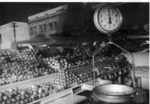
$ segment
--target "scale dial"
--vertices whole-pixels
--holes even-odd
[[[94,22],[98,30],[102,32],[107,34],[108,33],[112,33],[118,30],[122,23],[122,15],[120,11],[116,8],[112,6],[105,6],[101,8],[99,8],[95,11],[94,18]]]

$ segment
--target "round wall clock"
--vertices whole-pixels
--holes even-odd
[[[96,10],[94,14],[94,23],[97,29],[101,32],[105,34],[113,33],[113,32],[117,31],[120,27],[122,23],[123,19],[121,12],[115,7],[113,6],[107,5],[105,6],[104,6],[100,8],[96,9]]]

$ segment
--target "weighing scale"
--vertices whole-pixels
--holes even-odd
[[[127,102],[129,99],[128,100],[125,98],[130,97],[126,95],[128,94],[124,94],[124,98],[123,96],[120,100],[120,95],[115,94],[118,92],[113,92],[113,94],[108,94],[110,93],[105,94],[101,93],[102,92],[97,90],[104,90],[103,84],[102,86],[95,87],[96,77],[95,59],[95,55],[99,52],[105,47],[109,45],[113,45],[117,47],[123,51],[131,55],[132,59],[132,70],[131,74],[133,83],[133,87],[129,88],[126,87],[128,86],[122,85],[116,85],[112,84],[112,85],[105,86],[105,88],[110,88],[114,86],[116,87],[114,88],[118,87],[118,90],[124,88],[130,89],[131,92],[133,95],[136,91],[135,76],[135,66],[134,61],[133,54],[123,48],[111,41],[111,37],[112,33],[116,32],[121,26],[123,19],[121,12],[117,9],[118,8],[112,5],[108,4],[106,5],[105,5],[96,9],[94,15],[94,23],[97,29],[102,33],[106,34],[108,38],[108,40],[107,44],[102,47],[95,52],[92,57],[93,63],[93,84],[95,88],[94,87],[93,94],[95,94],[96,95],[98,99],[107,102],[113,102],[113,101],[117,103],[116,101],[119,100],[118,102]],[[108,92],[110,89],[104,91]],[[122,89],[123,93],[125,92]],[[131,90],[131,89],[132,88],[134,90]],[[113,91],[113,89],[110,90]],[[101,97],[103,96],[104,98]],[[116,95],[113,95],[114,94]],[[100,98],[102,99],[99,99]],[[115,98],[117,99],[114,99]]]

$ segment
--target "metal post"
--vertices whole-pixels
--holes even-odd
[[[134,58],[133,54],[123,48],[116,44],[112,42],[109,44],[112,44],[116,46],[120,49],[124,51],[125,52],[130,54],[132,58],[132,70],[131,74],[133,83],[133,86],[136,90],[135,77],[135,67]]]
[[[121,76],[119,76],[118,79],[119,84],[121,84]]]
[[[17,27],[15,22],[13,22],[12,25],[14,33],[14,40],[16,43],[16,27]]]
[[[133,85],[134,90],[136,91],[135,77],[135,67],[134,58],[133,54],[123,48],[116,44],[111,41],[111,34],[106,35],[108,36],[108,38],[109,42],[104,46],[97,51],[93,54],[93,58],[94,60],[94,56],[99,52],[105,47],[110,44],[111,46],[111,44],[114,45],[125,52],[130,54],[132,58],[132,70],[131,74]],[[93,59],[93,66],[94,74],[95,72],[95,63]],[[95,77],[95,73],[94,75],[93,73],[94,77]]]
[[[96,77],[95,74],[96,71],[95,70],[95,63],[94,59],[95,61],[94,56],[93,54],[92,60],[93,62],[92,61],[93,65],[93,71],[92,69],[93,73],[93,84],[95,88]]]

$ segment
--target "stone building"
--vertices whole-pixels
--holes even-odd
[[[43,37],[50,38],[52,35],[60,33],[63,31],[63,26],[66,13],[67,8],[68,6],[66,5],[65,5],[52,9],[36,14],[28,17],[29,26],[29,30],[31,39],[34,38],[39,37]]]

